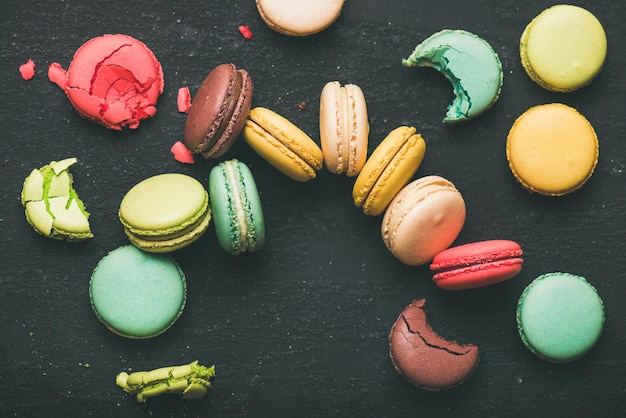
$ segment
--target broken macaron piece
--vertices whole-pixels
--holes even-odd
[[[518,243],[510,240],[488,240],[451,247],[437,254],[432,261],[430,268],[434,273],[433,280],[438,287],[447,290],[461,290],[480,287],[499,283],[510,279],[518,274],[523,267],[522,248]]]
[[[425,299],[413,301],[400,315],[394,324],[389,335],[390,358],[394,367],[398,373],[411,383],[422,389],[437,391],[452,388],[460,384],[470,377],[479,363],[479,348],[473,344],[462,345],[456,342],[447,340],[437,334],[431,327],[428,321]]]
[[[232,64],[221,64],[214,68],[205,79],[194,96],[189,107],[184,128],[184,143],[193,153],[200,154],[206,158],[218,158],[227,152],[238,137],[242,130],[251,106],[253,90],[252,80],[247,71],[242,69],[238,69]]]
[[[454,30],[446,29],[432,35],[418,45],[409,57],[402,60],[402,65],[408,67],[431,67],[442,73],[452,83],[455,99],[449,107],[443,122],[448,123],[453,123],[471,119],[483,113],[493,105],[498,99],[503,81],[502,64],[497,54],[488,42],[473,33],[463,30]]]
[[[77,158],[68,158],[60,161],[53,161],[41,168],[32,170],[29,176],[25,179],[21,195],[21,202],[25,209],[26,218],[35,231],[46,237],[69,241],[79,241],[93,237],[88,220],[89,216],[84,204],[79,198],[73,187],[73,178],[68,168],[77,163]]]
[[[136,129],[142,120],[155,115],[157,100],[163,91],[164,79],[161,65],[153,53],[144,43],[130,36],[121,34],[106,34],[87,41],[76,51],[66,72],[57,61],[48,67],[48,78],[63,90],[78,113],[85,118],[115,130],[120,130],[125,127]]]
[[[197,399],[203,397],[207,392],[211,385],[210,379],[215,376],[215,366],[208,367],[200,365],[197,360],[188,364],[177,366],[164,367],[149,371],[142,371],[130,373],[122,372],[116,376],[116,384],[123,389],[126,393],[136,394],[137,401],[143,403],[149,398],[164,394],[178,394],[182,395],[183,399]]]

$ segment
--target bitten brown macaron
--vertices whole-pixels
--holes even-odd
[[[191,103],[184,128],[184,143],[193,153],[201,154],[206,158],[218,158],[228,151],[241,132],[251,106],[253,91],[253,85],[252,80],[246,70],[236,68],[234,64],[221,64],[211,71],[201,85]]]
[[[449,389],[460,384],[470,377],[477,366],[479,361],[479,351],[477,346],[473,344],[462,345],[455,342],[446,340],[435,333],[428,322],[425,298],[413,301],[400,315],[394,324],[389,335],[390,357],[393,365],[397,372],[414,385],[427,390],[440,390]]]

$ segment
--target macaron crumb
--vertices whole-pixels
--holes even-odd
[[[177,107],[179,112],[184,113],[188,113],[189,109],[191,105],[191,97],[189,89],[187,86],[179,88],[177,96]]]
[[[170,151],[173,155],[175,160],[182,163],[187,164],[196,164],[194,159],[193,154],[181,141],[177,141],[171,146]]]
[[[253,35],[248,25],[241,25],[237,27],[242,36],[246,39],[251,39]]]
[[[21,76],[24,80],[29,80],[33,78],[35,74],[35,67],[36,67],[34,62],[32,59],[28,59],[28,61],[20,66],[19,69]]]

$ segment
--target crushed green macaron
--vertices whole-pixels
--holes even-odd
[[[49,164],[39,169],[34,169],[25,180],[21,194],[21,202],[24,207],[27,220],[34,230],[44,236],[58,240],[79,241],[93,237],[88,221],[89,215],[73,187],[73,178],[68,168],[77,162],[77,158],[69,158],[59,161],[53,161]]]
[[[181,394],[184,399],[199,399],[207,393],[207,389],[211,386],[210,379],[215,376],[215,366],[206,367],[199,364],[197,360],[185,365],[165,367],[149,371],[134,372],[130,374],[123,372],[119,373],[116,377],[116,384],[128,393],[135,394],[138,402],[146,402],[148,398],[164,394]]]

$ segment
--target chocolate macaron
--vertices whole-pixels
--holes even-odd
[[[447,389],[457,386],[469,378],[479,363],[479,351],[477,346],[473,344],[462,345],[455,342],[446,340],[437,334],[431,327],[427,319],[426,301],[422,299],[413,301],[400,315],[394,324],[389,335],[390,357],[394,368],[408,381],[420,388],[434,391]]]
[[[191,103],[184,128],[184,143],[193,153],[201,154],[206,158],[217,158],[221,156],[230,148],[241,132],[251,106],[253,90],[253,84],[250,76],[244,69],[236,69],[234,64],[221,64],[211,71],[201,85]]]

